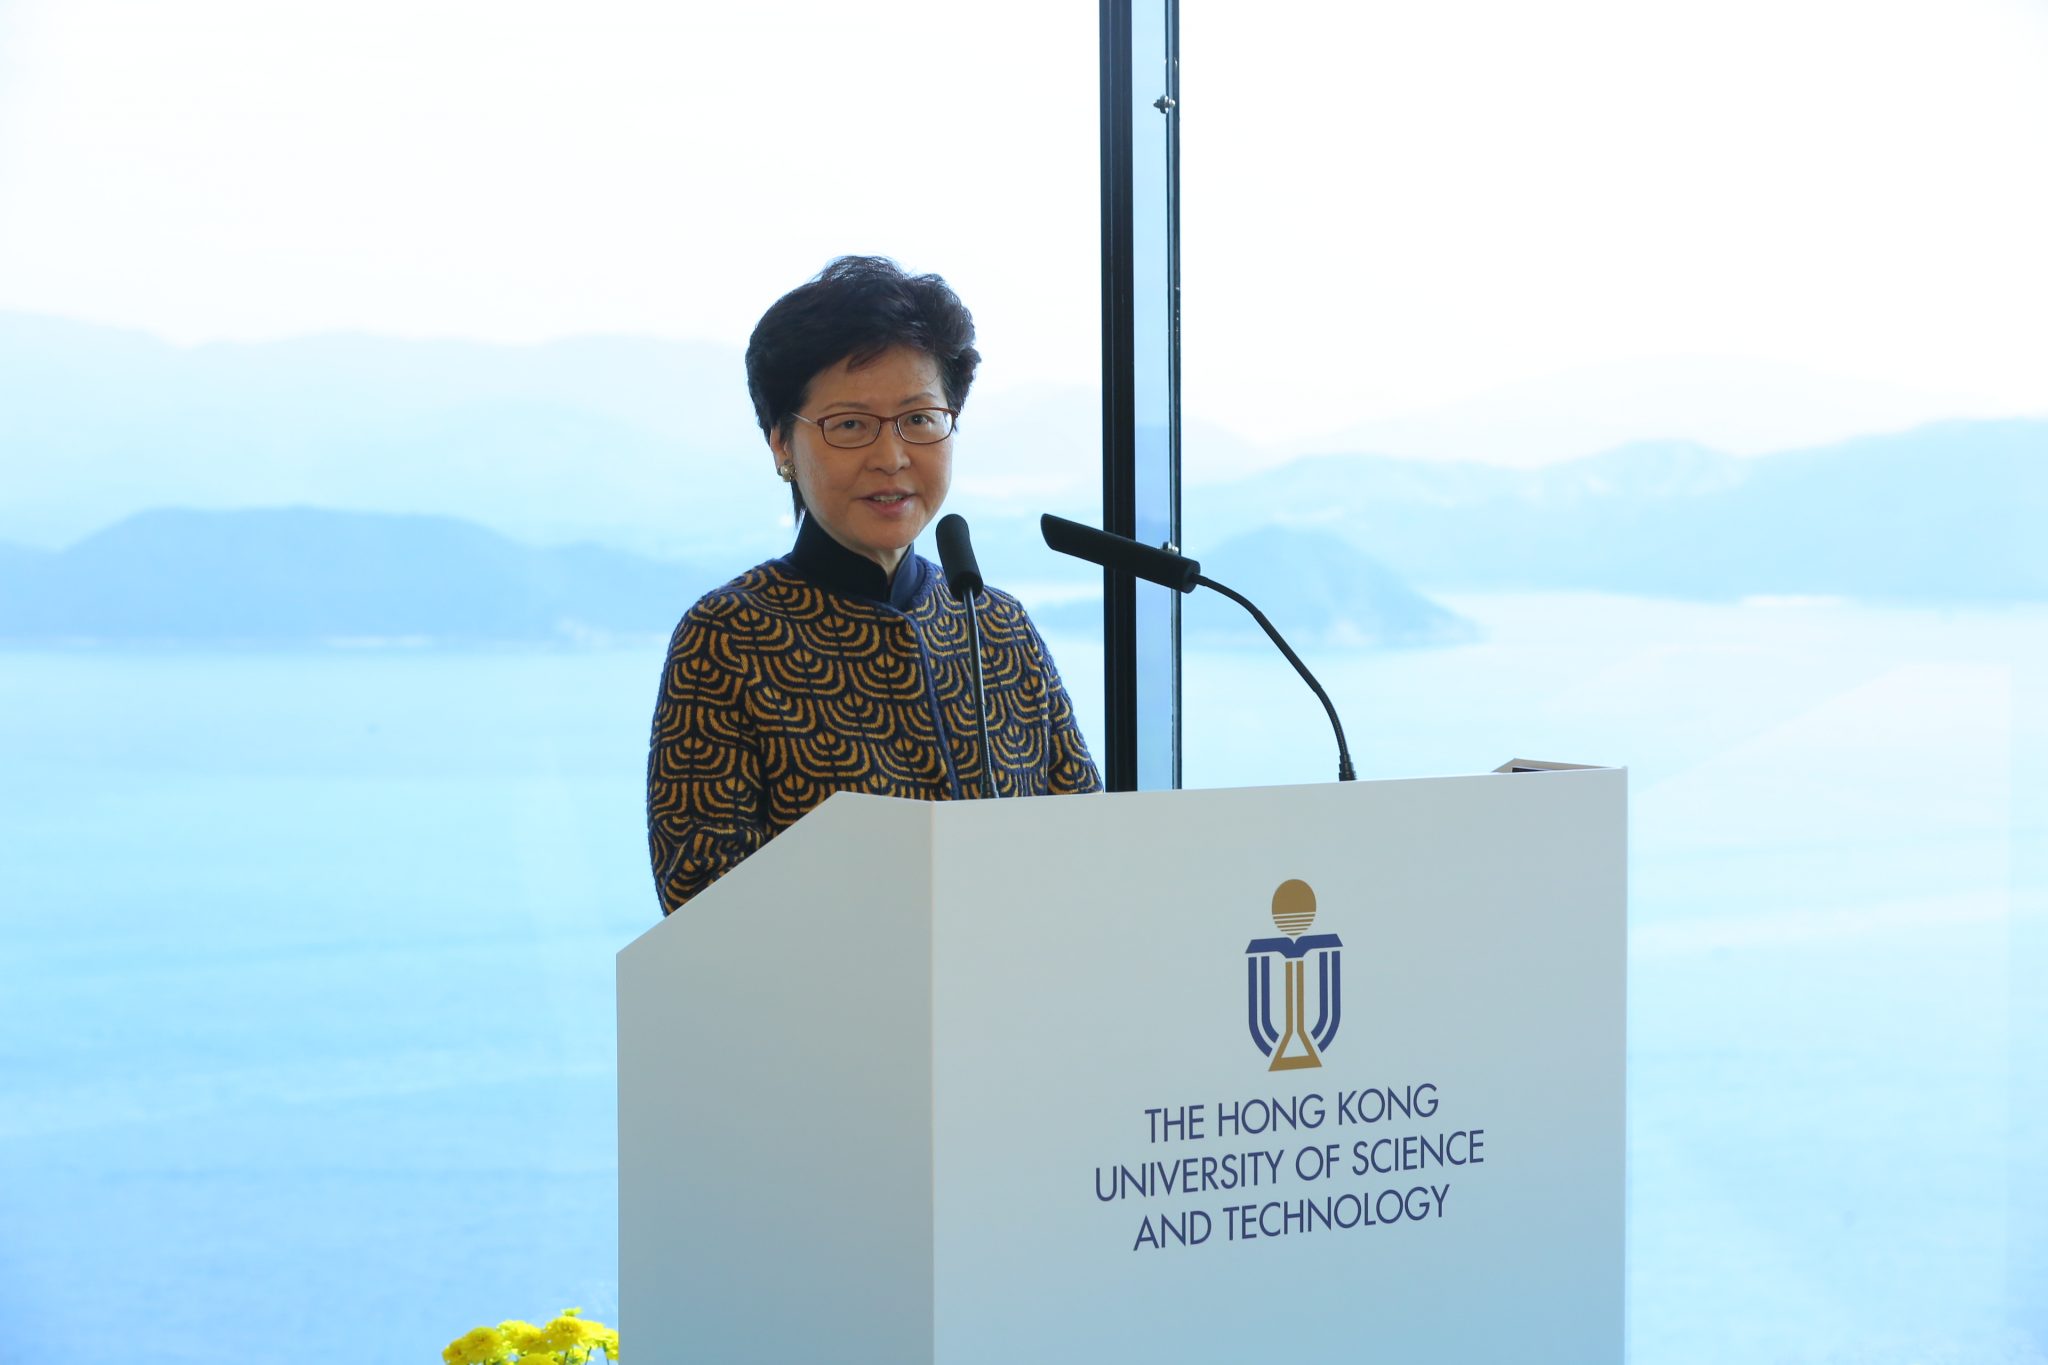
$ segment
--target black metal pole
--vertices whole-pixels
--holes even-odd
[[[1131,0],[1100,0],[1100,61],[1103,467],[1102,526],[1126,537],[1136,535],[1135,382]],[[1132,791],[1138,787],[1138,697],[1135,580],[1129,573],[1105,569],[1103,588],[1105,726],[1103,764],[1105,784],[1110,791]]]

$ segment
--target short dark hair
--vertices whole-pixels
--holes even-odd
[[[749,393],[764,437],[778,430],[785,443],[792,437],[795,414],[805,401],[811,381],[822,371],[849,359],[856,368],[899,346],[921,351],[934,359],[949,408],[963,409],[979,360],[972,315],[939,274],[909,275],[888,258],[850,255],[834,259],[816,277],[781,297],[763,315],[751,335],[745,359]],[[798,514],[804,511],[800,493],[791,485]]]

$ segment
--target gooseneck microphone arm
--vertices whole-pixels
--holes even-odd
[[[1118,569],[1186,594],[1198,586],[1206,586],[1246,608],[1320,700],[1332,724],[1339,752],[1338,780],[1353,781],[1356,775],[1340,721],[1327,692],[1263,613],[1243,595],[1201,574],[1199,562],[1169,549],[1152,547],[1084,524],[1047,514],[1041,517],[1042,534],[1049,548],[1112,569]]]
[[[967,524],[958,514],[950,514],[940,520],[936,529],[937,546],[948,588],[966,608],[973,665],[975,699],[978,722],[982,796],[992,798],[998,795],[993,768],[981,642],[978,619],[977,596],[985,587],[973,552]]]
[[[1338,781],[1354,781],[1356,776],[1346,739],[1336,710],[1325,690],[1308,668],[1259,608],[1240,593],[1206,576],[1197,574],[1194,580],[1196,585],[1209,588],[1236,602],[1247,610],[1304,680],[1320,701],[1332,724],[1339,753]]]
[[[962,595],[968,616],[970,647],[972,652],[983,797],[992,798],[998,796],[993,769],[981,642],[975,592],[969,592]]]

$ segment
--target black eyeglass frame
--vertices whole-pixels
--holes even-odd
[[[830,414],[831,418],[858,417],[872,418],[877,424],[872,436],[867,440],[854,445],[836,444],[826,433],[825,423],[798,413],[791,413],[792,417],[818,427],[827,445],[835,449],[863,449],[879,440],[884,426],[893,426],[899,439],[906,444],[924,446],[935,445],[951,437],[957,431],[958,409],[927,405],[905,411],[892,417],[884,417],[879,414],[855,411],[849,411]],[[919,414],[932,412],[945,413],[949,423],[944,434],[929,440],[921,440],[910,437],[901,424],[905,418]]]

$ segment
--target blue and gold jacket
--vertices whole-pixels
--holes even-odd
[[[701,598],[680,621],[671,639],[652,728],[646,779],[650,860],[664,915],[671,912],[833,793],[843,790],[929,800],[959,799],[981,791],[982,774],[966,610],[946,590],[938,568],[911,552],[891,579],[874,562],[843,548],[806,516],[791,554],[758,566]],[[1038,632],[1016,598],[991,588],[979,608],[992,763],[997,793],[1003,797],[1098,791],[1102,783],[1074,718],[1072,704]]]

